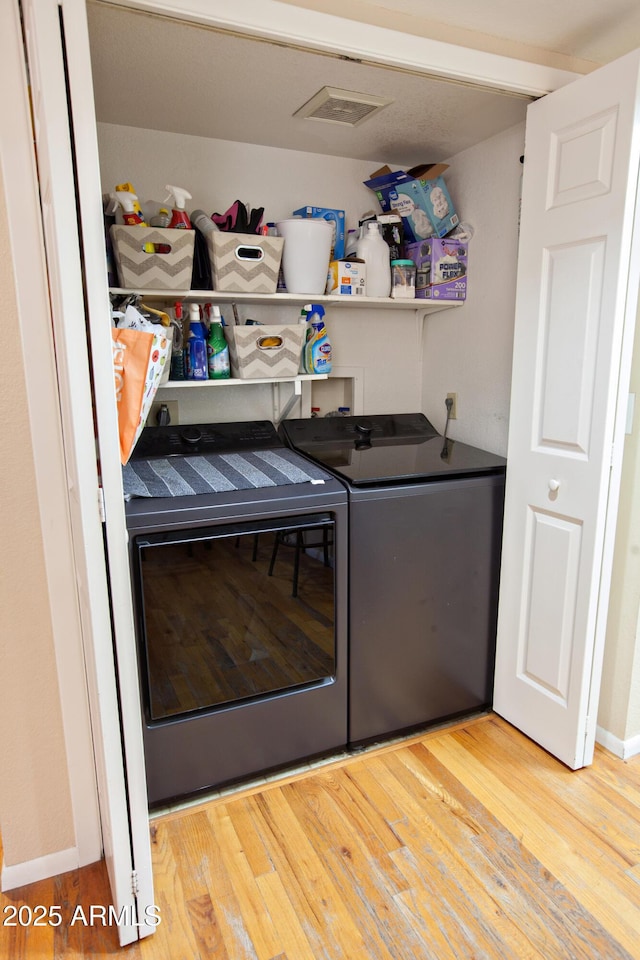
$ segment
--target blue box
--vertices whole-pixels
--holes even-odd
[[[424,175],[417,177],[403,171],[394,172],[389,170],[363,183],[375,192],[383,212],[396,211],[403,219],[405,227],[405,240],[414,242],[432,237],[442,238],[452,231],[460,222],[443,178],[435,173],[443,168],[442,165],[417,169]]]
[[[307,218],[322,218],[331,222],[334,226],[334,232],[330,257],[330,261],[344,259],[345,251],[345,214],[344,210],[306,206],[294,211],[292,215]]]

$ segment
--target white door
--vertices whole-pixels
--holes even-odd
[[[592,760],[617,506],[630,362],[638,298],[640,229],[636,204],[640,149],[639,50],[531,104],[527,119],[512,388],[494,704],[496,711],[575,770]]]
[[[49,283],[79,597],[85,647],[104,849],[122,945],[155,930],[148,816],[129,580],[126,567],[126,545],[113,382],[109,380],[111,349],[108,294],[101,229],[100,185],[84,0],[23,0],[24,29],[30,80]],[[99,483],[103,489],[109,540],[117,545],[118,560],[107,567],[99,502]],[[94,430],[94,415],[99,426],[101,474],[99,479]],[[88,332],[94,361],[91,371],[87,345]],[[117,683],[114,657],[113,634],[117,653]],[[123,762],[122,740],[125,745],[126,767]]]

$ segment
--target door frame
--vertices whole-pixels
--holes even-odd
[[[245,0],[232,4],[225,0],[111,0],[115,5],[207,25],[216,29],[333,54],[348,56],[362,61],[483,87],[529,97],[540,97],[576,79],[579,75],[572,72],[456,45],[361,22],[355,22],[353,30],[345,30],[345,18],[273,0]]]
[[[469,83],[529,96],[541,96],[577,78],[576,74],[410,35],[367,24],[358,24],[358,31],[345,34],[343,18],[295,7],[273,0],[246,0],[240,5],[229,5],[227,0],[115,0],[122,6],[210,25],[216,28],[334,53],[342,53],[375,63],[445,78],[463,79]],[[83,734],[90,740],[88,712],[86,706],[86,679],[83,675],[80,695],[77,685],[84,666],[82,650],[69,651],[65,631],[57,630],[55,637],[61,695],[65,717],[65,739],[69,761],[69,777],[73,794],[77,833],[89,812],[85,804],[95,802],[95,783],[88,783],[86,772],[86,746],[82,759],[78,752]],[[50,514],[53,498],[45,465],[55,435],[60,440],[59,426],[53,435],[46,419],[39,417],[32,422],[32,445],[38,473],[42,509]],[[12,220],[19,224],[22,215],[20,188],[26,177],[26,169],[11,173],[11,182],[5,185]],[[54,528],[43,524],[43,539],[48,561],[59,565],[59,543]],[[68,613],[68,596],[51,593],[51,607],[53,623],[64,623]],[[42,382],[34,375],[25,378],[30,409],[34,411],[42,399]],[[31,260],[29,277],[24,270],[17,278],[20,303],[29,304],[34,271]],[[95,844],[95,823],[86,829]],[[76,690],[77,704],[68,692]],[[21,310],[24,325],[28,313]],[[12,243],[20,243],[12,234]],[[18,139],[14,129],[11,137]]]

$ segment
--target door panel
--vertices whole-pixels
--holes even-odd
[[[525,604],[527,613],[526,628],[519,633],[523,647],[519,653],[519,672],[533,685],[556,696],[563,704],[567,701],[575,607],[578,566],[582,525],[563,518],[531,509],[529,516],[529,528],[527,538],[527,563]]]
[[[604,262],[604,242],[595,240],[547,250],[543,261],[541,283],[543,290],[543,314],[540,332],[542,359],[540,365],[537,409],[534,413],[540,425],[538,431],[538,450],[547,447],[550,451],[562,449],[566,454],[587,455],[592,422],[592,402],[594,385]],[[573,361],[567,365],[567,357]]]
[[[506,495],[494,709],[573,768],[589,763],[592,755],[616,513],[627,390],[638,294],[638,270],[630,254],[638,238],[636,204],[639,159],[637,94],[640,55],[638,51],[530,105],[527,121]]]
[[[114,906],[119,918],[118,933],[122,945],[154,931],[156,919],[146,908],[154,903],[138,696],[133,637],[119,649],[117,682],[112,629],[132,618],[130,596],[120,589],[123,576],[105,564],[104,530],[99,513],[99,482],[105,487],[111,469],[104,456],[99,478],[94,433],[94,413],[102,426],[105,406],[115,422],[112,376],[109,400],[104,389],[100,400],[91,393],[101,374],[96,366],[91,372],[87,346],[87,297],[101,300],[101,356],[111,357],[107,285],[100,217],[87,217],[99,239],[91,245],[91,235],[79,235],[78,184],[94,178],[90,196],[99,213],[101,192],[99,184],[94,112],[91,92],[85,12],[83,0],[22,0],[25,34],[31,86],[46,257],[64,443],[79,606],[83,633],[103,843]],[[122,737],[127,744],[128,769],[124,770]],[[72,119],[69,100],[76,88]],[[119,474],[116,444],[115,468]],[[123,514],[121,488],[119,506]]]

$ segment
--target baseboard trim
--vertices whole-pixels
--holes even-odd
[[[0,889],[3,893],[28,884],[53,877],[79,867],[79,851],[76,847],[66,849],[31,860],[12,865],[6,865],[3,861],[0,879]]]
[[[635,736],[627,740],[621,740],[609,732],[598,726],[596,729],[596,742],[622,760],[627,760],[639,754],[640,754],[640,735]]]

